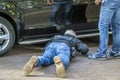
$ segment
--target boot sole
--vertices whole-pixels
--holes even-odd
[[[56,71],[57,75],[61,78],[65,77],[65,69],[62,62],[58,56],[55,56],[54,58],[54,62],[56,67]]]
[[[34,66],[37,61],[37,56],[32,56],[30,59],[25,65],[23,69],[23,75],[28,76],[32,71]]]

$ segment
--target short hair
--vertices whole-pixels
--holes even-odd
[[[69,35],[76,37],[76,33],[72,30],[65,30],[67,31],[63,34],[66,35],[66,34]]]

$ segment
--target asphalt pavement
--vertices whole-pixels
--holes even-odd
[[[31,74],[27,77],[23,76],[22,71],[23,67],[28,60],[29,60],[31,56],[35,55],[37,56],[41,55],[41,51],[43,47],[39,46],[33,46],[35,45],[28,46],[24,46],[16,45],[8,54],[2,57],[0,57],[0,80],[120,80],[120,61],[119,59],[115,59],[103,61],[95,60],[88,59],[87,56],[82,56],[84,55],[79,54],[72,60],[69,66],[66,70],[66,74],[65,78],[58,78],[55,72],[55,68],[54,64],[51,65],[47,67],[43,67],[35,68]],[[96,51],[97,49],[98,42],[93,42],[89,41],[91,42],[85,42],[89,45],[90,49],[89,53],[92,53]],[[111,45],[109,45],[109,48],[111,48]]]

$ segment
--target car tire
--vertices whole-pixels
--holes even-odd
[[[0,56],[2,56],[8,53],[8,52],[13,46],[15,42],[15,32],[11,23],[6,19],[2,17],[0,17]]]

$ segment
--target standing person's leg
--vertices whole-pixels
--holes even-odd
[[[70,48],[64,43],[60,43],[61,46],[57,45],[56,46],[56,50],[57,56],[54,57],[54,61],[56,66],[56,72],[59,77],[64,77],[65,75],[65,68],[67,68],[70,62]]]
[[[108,37],[109,26],[113,15],[113,11],[108,8],[104,9],[104,6],[101,10],[100,18],[98,28],[99,26],[99,30],[100,36],[99,35],[100,40],[99,47],[99,51],[102,53],[106,53],[108,46],[108,41],[109,35]]]
[[[120,15],[119,17],[120,13],[120,6],[117,10],[116,8],[116,12],[114,14],[112,21],[112,26],[111,26],[113,34],[113,43],[111,51],[109,53],[110,56],[119,57],[120,57]]]
[[[61,6],[61,2],[55,2],[53,6],[53,9],[50,16],[51,24],[51,25],[55,27],[58,26],[57,16],[57,12],[60,10]]]
[[[118,53],[120,50],[120,6],[115,13],[114,17],[112,31],[113,29],[113,43],[112,50]]]
[[[99,41],[100,39],[99,47],[98,51],[91,55],[88,55],[89,58],[94,59],[103,59],[107,57],[106,54],[106,53],[108,46],[108,39],[109,37],[108,36],[109,26],[112,18],[115,10],[110,8],[109,4],[107,3],[106,3],[101,6],[100,17],[98,26],[100,35],[99,38],[100,38]]]
[[[66,2],[65,4],[64,11],[63,15],[65,16],[63,16],[64,26],[68,26],[71,25],[71,22],[69,17],[70,11],[72,7],[73,2]]]

